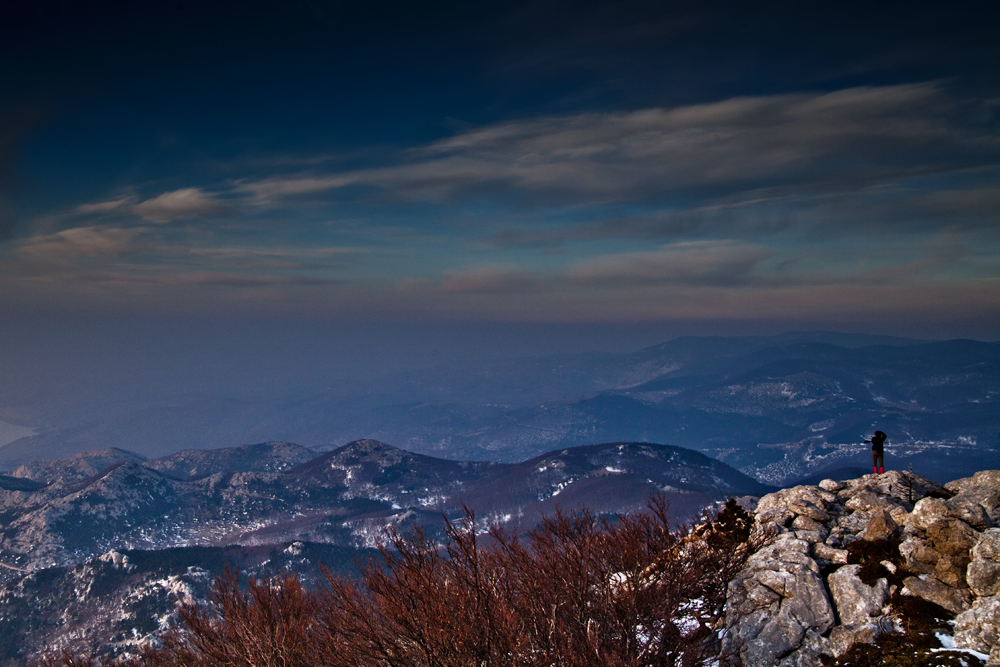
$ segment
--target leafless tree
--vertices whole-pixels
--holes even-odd
[[[227,570],[218,579],[209,604],[187,601],[180,608],[181,623],[164,636],[163,644],[124,664],[178,667],[296,667],[300,665],[339,667],[544,667],[700,665],[718,655],[727,583],[762,542],[751,530],[752,518],[733,501],[704,523],[671,529],[665,498],[651,498],[648,512],[611,518],[597,517],[585,510],[570,514],[558,512],[525,537],[510,535],[497,526],[478,534],[474,514],[468,509],[459,521],[446,521],[445,543],[439,546],[416,528],[409,536],[389,529],[381,560],[364,564],[360,582],[327,572],[326,584],[317,591],[305,591],[294,576],[251,581],[241,589],[238,574]]]

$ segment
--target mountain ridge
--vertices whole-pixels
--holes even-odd
[[[128,452],[120,452],[122,459],[88,477],[79,477],[87,457],[80,454],[67,460],[67,473],[51,461],[44,465],[50,476],[38,490],[0,490],[0,547],[11,565],[28,569],[77,563],[109,550],[272,543],[299,540],[353,547],[376,546],[382,525],[420,520],[433,531],[442,528],[442,514],[459,513],[463,505],[477,508],[483,521],[499,521],[529,527],[556,508],[587,505],[601,514],[641,508],[652,492],[666,493],[680,518],[695,515],[703,506],[732,495],[759,495],[770,488],[696,451],[650,443],[610,443],[558,450],[518,464],[450,461],[411,452],[374,440],[359,440],[327,453],[315,453],[310,461],[275,472],[273,462],[258,460],[259,470],[232,471],[224,466],[238,459],[239,447],[213,459],[198,458],[203,475],[180,480],[156,468],[156,461],[135,462]],[[244,446],[245,451],[261,452],[261,444]],[[299,452],[284,442],[277,450]],[[108,454],[102,450],[94,460],[104,461]]]

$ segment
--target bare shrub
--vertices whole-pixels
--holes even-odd
[[[476,532],[475,516],[467,508],[462,520],[447,521],[445,545],[435,544],[417,529],[408,537],[390,529],[381,561],[365,564],[361,583],[327,572],[327,583],[317,592],[304,591],[295,576],[253,581],[242,591],[236,574],[228,571],[218,578],[209,605],[188,601],[180,609],[181,624],[167,633],[160,648],[150,649],[128,664],[249,667],[315,665],[350,667],[591,666],[700,665],[717,656],[727,583],[761,542],[761,536],[751,533],[752,518],[733,501],[703,525],[671,530],[665,498],[652,497],[648,512],[608,519],[587,512],[557,513],[524,538],[508,535],[496,525],[485,534]]]

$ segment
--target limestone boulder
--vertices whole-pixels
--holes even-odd
[[[831,479],[825,479],[819,482],[818,486],[824,490],[831,493],[836,493],[844,488],[844,484]]]
[[[978,597],[989,597],[1000,594],[1000,530],[994,529],[980,534],[976,543],[971,551],[972,561],[967,565],[966,578],[967,584]]]
[[[820,543],[813,546],[813,553],[816,558],[837,564],[847,564],[848,552],[845,550],[834,548],[825,544]]]
[[[789,501],[788,508],[796,514],[813,520],[817,522],[824,522],[829,521],[831,517],[828,513],[812,502],[804,498],[794,498]]]
[[[880,616],[888,593],[888,582],[884,579],[878,579],[874,586],[869,586],[863,583],[858,576],[861,566],[857,564],[842,566],[828,577],[829,586],[841,624],[852,626],[861,626],[871,622],[873,618]]]
[[[812,543],[823,543],[827,535],[825,530],[821,532],[817,531],[798,530],[793,533],[797,539]]]
[[[969,559],[971,550],[977,542],[978,533],[963,521],[952,518],[938,518],[927,527],[927,537],[929,542],[935,550],[943,555],[956,556]]]
[[[965,579],[969,587],[977,597],[990,597],[1000,594],[1000,563],[990,560],[977,559],[970,562],[967,568]]]
[[[909,514],[908,510],[902,506],[894,506],[889,508],[890,515],[893,519],[901,528],[905,526],[907,518]]]
[[[818,521],[804,515],[797,515],[793,521],[791,526],[793,529],[800,530],[828,533],[826,527]]]
[[[989,654],[994,647],[998,645],[1000,637],[1000,595],[977,599],[971,607],[956,617],[955,622],[955,640],[956,646],[974,650]]]
[[[946,585],[959,588],[966,587],[966,568],[968,564],[968,559],[956,556],[942,555],[935,564],[934,571],[934,577]]]
[[[967,477],[965,478],[957,479],[944,484],[944,488],[950,493],[954,494],[958,494],[976,487],[973,477]]]
[[[912,537],[903,541],[898,548],[905,561],[905,569],[909,572],[916,574],[933,574],[937,563],[941,555],[931,548],[922,538]]]
[[[756,515],[756,519],[757,523],[763,525],[772,524],[783,527],[788,525],[791,520],[796,516],[787,507],[779,506],[770,508],[764,511],[759,511]]]
[[[972,600],[970,593],[966,590],[955,588],[947,585],[930,576],[925,576],[920,578],[909,577],[904,580],[904,587],[903,594],[908,594],[920,597],[927,601],[938,605],[956,614],[962,613],[970,608]]]
[[[884,508],[872,511],[868,524],[862,536],[864,540],[871,541],[896,539],[901,533],[901,529],[888,510]]]
[[[829,655],[832,651],[830,641],[813,629],[809,629],[805,633],[802,641],[798,649],[785,657],[778,663],[777,667],[814,667],[820,664],[820,656],[824,654]]]
[[[977,472],[973,476],[973,480],[976,486],[983,487],[987,487],[1000,490],[1000,470],[985,470]]]
[[[943,500],[936,498],[923,498],[917,502],[907,519],[907,524],[921,530],[926,530],[930,524],[939,519],[949,516],[949,509]]]
[[[887,510],[894,506],[900,506],[899,501],[893,498],[880,495],[868,490],[862,490],[846,501],[845,506],[848,510],[871,512],[875,510],[885,509]]]
[[[839,503],[838,496],[815,486],[803,485],[780,490],[764,496],[760,499],[757,508],[758,513],[766,512],[776,507],[788,508],[790,504],[801,502],[815,507],[825,512],[827,505]]]
[[[838,492],[839,497],[846,499],[866,490],[882,496],[894,498],[909,508],[914,500],[925,497],[930,493],[943,494],[948,494],[944,486],[932,480],[905,471],[891,470],[881,475],[866,475],[858,479],[846,481],[846,488]]]
[[[981,534],[972,550],[972,558],[980,560],[987,560],[996,562],[1000,562],[1000,529],[993,529],[985,532]]]
[[[882,616],[864,624],[855,626],[841,625],[835,626],[830,633],[830,645],[834,656],[839,657],[845,653],[856,643],[872,644],[879,635],[903,630],[891,616]]]
[[[1000,491],[992,489],[975,489],[960,494],[945,502],[949,509],[948,516],[958,519],[977,529],[983,530],[993,526],[994,520],[987,511],[987,506],[992,511],[1000,502]]]
[[[837,518],[837,526],[847,533],[858,533],[864,530],[868,524],[868,517],[865,512],[854,512],[848,515]]]
[[[989,527],[1000,523],[1000,489],[987,486],[977,486],[958,494],[948,501],[950,505],[958,507],[964,505],[969,506],[969,511],[974,514],[978,512],[976,505],[982,508],[989,522]],[[957,512],[953,515],[957,518],[962,518]]]
[[[723,652],[745,665],[774,665],[794,652],[799,652],[809,637],[821,638],[813,643],[826,645],[827,641],[821,637],[834,623],[834,612],[820,576],[820,569],[814,560],[808,556],[809,542],[787,537],[776,541],[750,557],[744,570],[729,585],[727,592],[727,630],[723,638]]]
[[[752,585],[747,594],[747,599],[755,609],[769,608],[774,603],[780,602],[781,596],[775,593],[773,589],[756,581],[757,585]]]

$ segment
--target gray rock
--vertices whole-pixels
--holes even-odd
[[[944,488],[949,492],[953,494],[957,494],[976,487],[973,477],[967,477],[965,478],[957,479],[944,484]]]
[[[812,502],[804,498],[796,498],[789,501],[788,508],[798,515],[812,519],[819,522],[825,522],[830,520],[830,515]]]
[[[772,507],[772,508],[756,514],[756,522],[762,525],[772,523],[778,526],[787,526],[789,522],[796,516],[786,507]]]
[[[919,501],[914,508],[909,521],[919,529],[924,530],[938,518],[947,517],[959,519],[972,526],[983,529],[989,527],[1000,520],[1000,489],[969,484],[960,493],[949,500],[943,500],[936,498],[925,498]]]
[[[966,573],[966,580],[970,588],[977,597],[988,597],[1000,594],[1000,563],[990,560],[975,559],[968,565]]]
[[[959,614],[969,609],[971,605],[971,596],[968,591],[948,586],[933,577],[927,576],[924,578],[909,577],[904,580],[904,587],[903,594],[911,594],[938,605],[954,613]]]
[[[914,508],[910,513],[907,520],[907,524],[915,527],[920,530],[926,530],[930,524],[939,519],[948,516],[949,509],[944,501],[936,498],[924,498],[917,502]]]
[[[857,533],[864,530],[867,526],[868,518],[866,514],[862,512],[855,512],[849,515],[837,518],[837,525],[847,533]]]
[[[795,587],[795,580],[796,576],[794,572],[770,570],[763,570],[758,572],[755,578],[757,582],[766,587],[781,597],[790,597]]]
[[[934,574],[935,578],[949,586],[956,587],[966,587],[966,568],[969,562],[967,557],[954,556],[948,555],[942,555],[935,565]]]
[[[871,512],[869,522],[863,534],[863,539],[869,541],[894,539],[900,535],[901,531],[900,527],[892,517],[889,511],[885,509],[879,509]]]
[[[893,506],[889,508],[890,515],[897,524],[902,527],[905,525],[909,513],[907,509],[901,506]]]
[[[978,599],[970,608],[956,617],[955,622],[955,640],[956,646],[974,650],[989,654],[994,647],[998,645],[1000,637],[1000,595]]]
[[[821,532],[802,530],[798,530],[793,534],[799,539],[811,543],[822,543],[825,539],[827,534],[825,531]]]
[[[971,551],[972,559],[967,568],[966,575],[966,580],[969,586],[976,595],[982,597],[987,597],[1000,594],[1000,530],[993,529],[979,535],[977,542]]]
[[[835,481],[831,479],[825,479],[819,482],[818,486],[824,490],[832,493],[836,493],[844,488],[844,485],[839,482]]]
[[[757,568],[760,563],[767,563],[773,560],[781,560],[786,558],[791,553],[796,553],[805,556],[809,553],[809,543],[795,538],[793,533],[788,535],[790,536],[775,541],[774,543],[763,548],[748,559],[748,567],[752,568]],[[812,561],[807,556],[805,560]],[[811,564],[815,567],[815,562]],[[800,561],[792,559],[796,562]]]
[[[775,603],[780,601],[781,597],[770,588],[763,585],[757,585],[752,587],[747,596],[747,600],[757,608],[766,608]]]
[[[834,548],[824,544],[814,544],[813,551],[814,556],[832,563],[841,564],[847,564],[848,551]]]
[[[973,475],[973,481],[978,486],[982,486],[1000,490],[1000,470],[984,470],[978,472]]]
[[[869,512],[879,509],[888,509],[894,505],[898,505],[898,501],[877,494],[868,490],[863,490],[850,498],[845,504],[846,508],[853,510],[862,510]]]
[[[937,560],[941,556],[924,542],[921,538],[909,538],[900,545],[899,550],[905,561],[905,569],[911,573],[920,574],[933,574]]]
[[[832,650],[830,640],[812,629],[808,629],[805,634],[799,648],[787,656],[778,663],[778,667],[814,667],[820,663],[820,654],[830,654]]]
[[[976,544],[972,550],[972,556],[974,559],[989,560],[996,562],[1000,562],[1000,530],[995,529],[984,532],[979,536]]]
[[[850,626],[846,625],[835,626],[830,633],[830,646],[835,657],[839,657],[845,653],[856,643],[872,644],[879,635],[902,630],[895,622],[893,618],[888,616],[882,616],[861,625]]]
[[[793,529],[817,532],[823,532],[824,534],[828,532],[822,523],[805,515],[800,515],[795,517],[791,526]]]
[[[861,566],[857,564],[842,566],[828,577],[829,586],[842,625],[863,625],[880,615],[888,593],[888,581],[879,578],[874,586],[868,586],[861,581],[858,576]]]
[[[945,502],[949,509],[948,516],[958,519],[977,529],[986,529],[992,526],[993,520],[987,512],[987,506],[991,510],[995,508],[1000,497],[1000,491],[992,489],[976,489],[958,495]]]
[[[811,512],[810,506],[824,512],[830,504],[839,505],[838,496],[815,486],[797,486],[765,495],[760,500],[757,507],[757,514],[767,513],[773,509],[780,509],[786,511],[792,511],[788,508],[793,504],[800,504],[804,507],[806,512]],[[794,512],[798,514],[803,512]]]
[[[838,492],[838,496],[847,499],[865,490],[871,491],[881,496],[894,498],[910,510],[912,499],[922,498],[931,492],[944,493],[945,489],[943,485],[923,477],[903,471],[893,470],[877,476],[866,475],[859,479],[844,481],[848,487]]]
[[[952,518],[938,518],[929,525],[927,529],[928,540],[935,550],[943,555],[958,556],[970,559],[970,551],[977,542],[978,534],[967,524],[960,520]]]
[[[995,667],[1000,665],[1000,643],[995,644],[988,657],[987,664],[986,662],[987,667]]]
[[[752,555],[742,573],[731,582],[727,590],[727,630],[723,639],[723,653],[730,655],[731,664],[756,665],[774,665],[800,648],[810,631],[818,637],[826,632],[834,624],[834,613],[819,573],[819,567],[808,555],[809,543],[796,539],[781,539]],[[777,602],[767,591],[780,598]]]

